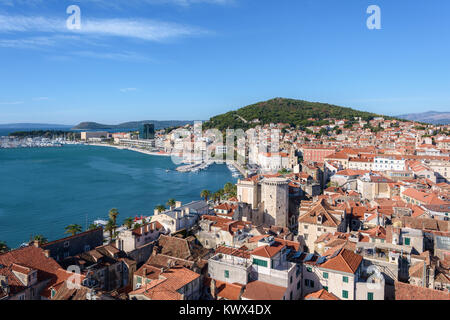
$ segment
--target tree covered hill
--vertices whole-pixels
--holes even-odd
[[[300,100],[281,98],[276,98],[264,102],[260,102],[243,108],[213,117],[203,126],[207,129],[212,128],[216,128],[220,130],[241,128],[245,130],[260,125],[272,123],[285,123],[302,128],[315,125],[324,125],[329,123],[323,119],[332,118],[353,120],[354,117],[360,117],[365,120],[370,120],[379,115],[367,112],[360,111],[349,108],[323,103]],[[389,119],[391,117],[384,117]]]
[[[165,121],[149,120],[145,120],[143,121],[139,121],[127,122],[116,125],[101,124],[94,122],[83,122],[72,128],[72,130],[85,130],[120,129],[138,129],[144,124],[154,124],[156,130],[164,129],[168,127],[179,126],[183,126],[187,124],[193,124],[195,121],[189,121],[169,120]]]

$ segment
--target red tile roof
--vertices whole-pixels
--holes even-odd
[[[339,271],[354,274],[360,265],[362,261],[363,257],[345,248],[340,250],[339,254],[332,258],[328,260],[320,266],[322,268]]]
[[[258,281],[252,281],[247,284],[242,297],[247,299],[254,300],[282,300],[284,295],[287,289],[288,288],[279,286],[256,280]]]

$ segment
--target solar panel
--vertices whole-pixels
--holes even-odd
[[[317,264],[321,264],[325,262],[326,258],[327,257],[320,257],[317,262]]]
[[[309,253],[305,259],[304,261],[308,261],[312,259],[314,255],[315,254]]]

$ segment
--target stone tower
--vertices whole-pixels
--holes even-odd
[[[288,209],[289,203],[288,180],[283,178],[266,178],[262,181],[261,196],[261,202],[263,203],[264,213],[264,224],[270,225],[274,225],[282,227],[288,227]]]

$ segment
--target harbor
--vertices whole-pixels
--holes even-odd
[[[63,138],[59,138],[53,139],[40,137],[28,138],[0,137],[0,149],[4,149],[27,148],[42,148],[57,147],[61,147],[67,144],[73,145],[74,144],[81,144],[73,141],[66,140]]]

